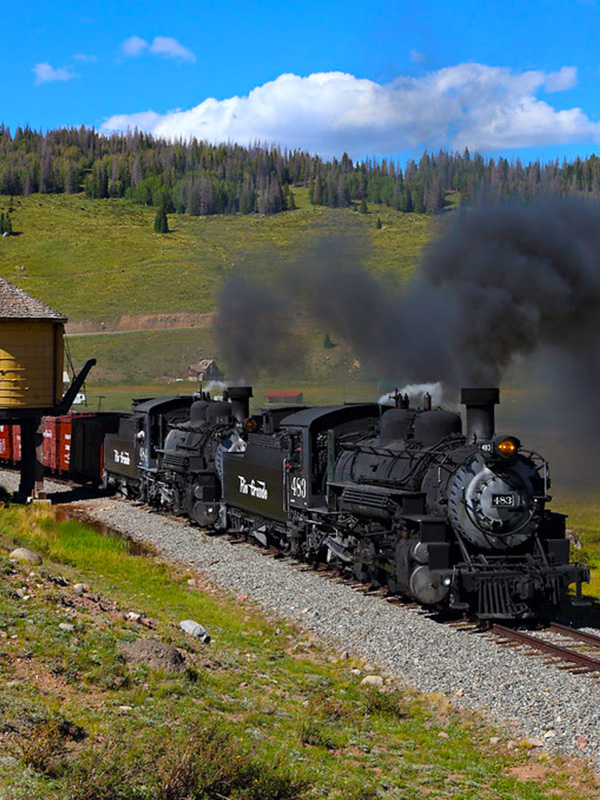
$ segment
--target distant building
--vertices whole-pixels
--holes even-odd
[[[213,359],[203,359],[195,364],[189,365],[188,374],[188,380],[193,381],[222,381],[224,378],[224,374],[219,368],[215,360]]]

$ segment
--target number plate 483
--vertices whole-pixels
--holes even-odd
[[[307,482],[305,478],[299,476],[295,476],[291,479],[290,488],[291,494],[293,498],[304,499],[307,497]]]

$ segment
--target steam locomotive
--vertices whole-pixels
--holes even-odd
[[[408,396],[396,395],[392,409],[376,404],[352,404],[339,406],[267,408],[258,414],[249,415],[250,387],[230,387],[219,400],[203,393],[197,399],[176,397],[137,402],[131,415],[121,418],[118,431],[104,437],[104,484],[149,504],[185,516],[209,530],[237,532],[312,563],[325,562],[370,583],[411,598],[428,607],[468,613],[483,620],[516,620],[545,615],[558,607],[571,584],[576,584],[576,602],[581,601],[581,583],[590,580],[587,567],[569,561],[569,543],[565,535],[565,516],[548,510],[550,480],[547,462],[513,436],[496,437],[494,429],[494,407],[499,401],[499,389],[462,389],[462,401],[466,408],[466,435],[459,413],[432,407],[426,396],[422,409],[410,407]]]

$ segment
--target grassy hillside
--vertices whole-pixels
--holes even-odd
[[[315,233],[334,233],[342,226],[366,232],[374,244],[371,267],[382,274],[405,274],[413,270],[421,247],[426,240],[429,221],[424,215],[404,215],[382,208],[364,216],[350,210],[334,211],[309,205],[304,190],[297,191],[299,210],[270,217],[246,216],[215,216],[204,218],[169,215],[172,233],[163,236],[152,231],[156,210],[120,200],[91,200],[79,195],[36,195],[13,200],[13,228],[19,235],[0,240],[0,274],[66,314],[72,320],[93,320],[99,323],[123,315],[175,312],[205,312],[215,308],[216,296],[227,270],[264,251],[269,259],[294,257]],[[0,210],[8,211],[9,198],[0,196]],[[382,218],[383,229],[376,230],[376,213]]]
[[[0,274],[67,315],[75,330],[99,331],[98,336],[70,336],[70,346],[76,367],[91,356],[99,360],[91,380],[100,386],[155,382],[185,376],[188,364],[207,356],[219,356],[208,322],[190,318],[158,323],[159,330],[148,333],[110,333],[110,329],[156,327],[148,316],[177,313],[180,317],[213,311],[227,272],[235,268],[243,272],[247,263],[267,274],[274,273],[288,260],[298,258],[314,239],[345,231],[370,240],[372,247],[368,265],[383,281],[396,281],[414,272],[422,246],[428,239],[431,221],[422,215],[404,215],[385,208],[373,207],[368,215],[313,207],[308,202],[306,189],[297,191],[298,210],[271,217],[245,216],[217,216],[201,218],[170,214],[171,234],[160,235],[153,232],[155,210],[120,200],[91,200],[82,196],[40,195],[13,199],[12,220],[16,236],[0,239]],[[343,349],[321,353],[324,332],[305,321],[300,335],[308,355],[308,373],[337,381],[340,374],[346,375],[351,354]],[[8,211],[10,198],[0,196],[0,210]],[[377,230],[377,216],[383,223]]]

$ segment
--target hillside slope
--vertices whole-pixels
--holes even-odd
[[[244,274],[247,265],[274,275],[285,262],[299,257],[313,240],[344,232],[368,240],[372,246],[367,265],[384,281],[397,282],[414,272],[420,251],[429,236],[430,220],[423,215],[403,214],[376,206],[366,215],[349,210],[333,210],[309,205],[306,189],[297,191],[298,210],[271,217],[247,216],[215,216],[204,218],[170,214],[171,234],[157,235],[152,228],[156,210],[121,200],[91,200],[79,195],[36,195],[12,199],[0,196],[0,210],[12,209],[13,226],[17,235],[0,239],[0,274],[69,316],[70,345],[76,364],[93,355],[100,360],[93,381],[103,384],[149,382],[179,377],[186,372],[188,364],[206,355],[219,357],[212,333],[213,315],[221,286],[232,269]],[[299,334],[309,351],[318,350],[307,358],[319,374],[328,373],[328,362],[345,371],[352,358],[344,347],[321,355],[323,332],[306,319]]]

